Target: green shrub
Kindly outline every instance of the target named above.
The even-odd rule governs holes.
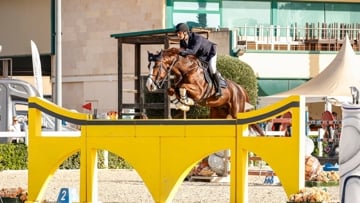
[[[62,169],[79,169],[80,167],[80,152],[78,152],[72,155],[68,158],[61,164],[59,168]]]
[[[249,96],[250,102],[253,105],[255,105],[257,100],[257,91],[258,91],[256,75],[255,74],[251,67],[247,64],[234,57],[226,55],[219,55],[217,61],[217,68],[224,78],[231,80],[235,82],[245,88]]]
[[[27,166],[28,161],[27,146],[24,144],[0,144],[0,171],[5,170],[23,170],[27,169],[28,165]],[[113,169],[132,169],[131,165],[126,162],[123,158],[116,155],[110,152],[109,151],[108,160],[108,168]],[[80,169],[80,151],[72,155],[63,162],[59,167],[61,169]],[[98,168],[100,169],[105,168],[103,150],[98,150]]]
[[[131,165],[126,162],[122,157],[117,156],[117,155],[110,152],[108,154],[108,168],[111,169],[132,169]],[[62,169],[79,169],[80,167],[80,152],[77,152],[71,156],[61,164],[59,168]],[[105,165],[104,150],[98,150],[98,156],[97,167],[100,169],[104,169]]]
[[[0,171],[5,170],[18,170],[27,169],[27,146],[24,144],[0,144]]]
[[[117,155],[110,152],[109,151],[108,158],[108,168],[111,169],[132,169],[132,166],[128,163],[121,157],[117,156]]]

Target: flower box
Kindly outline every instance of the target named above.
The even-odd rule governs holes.
[[[330,181],[326,182],[320,181],[305,181],[305,186],[308,187],[324,187],[335,186],[339,186],[339,181]]]

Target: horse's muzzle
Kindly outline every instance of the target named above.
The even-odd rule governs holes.
[[[157,86],[156,85],[150,77],[148,77],[146,84],[146,86],[149,92],[153,92],[157,90]]]

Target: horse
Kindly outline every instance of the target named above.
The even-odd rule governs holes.
[[[246,91],[243,87],[231,80],[222,78],[220,85],[222,88],[222,96],[217,98],[215,95],[215,89],[209,73],[207,72],[206,65],[195,56],[189,55],[184,57],[179,55],[180,49],[173,47],[174,48],[165,49],[155,54],[148,52],[148,62],[149,74],[146,83],[147,90],[152,92],[163,87],[166,81],[170,78],[170,74],[174,74],[174,85],[167,91],[171,102],[175,104],[176,108],[186,111],[189,111],[189,106],[197,104],[202,106],[206,106],[210,108],[210,118],[229,118],[236,119],[238,113],[245,112],[247,104],[249,104],[249,97]],[[264,135],[263,130],[256,124],[254,124],[249,126],[259,134]]]

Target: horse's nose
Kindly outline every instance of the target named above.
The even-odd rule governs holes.
[[[156,90],[157,88],[152,79],[150,77],[147,79],[146,86],[149,92],[150,91],[151,92]]]

